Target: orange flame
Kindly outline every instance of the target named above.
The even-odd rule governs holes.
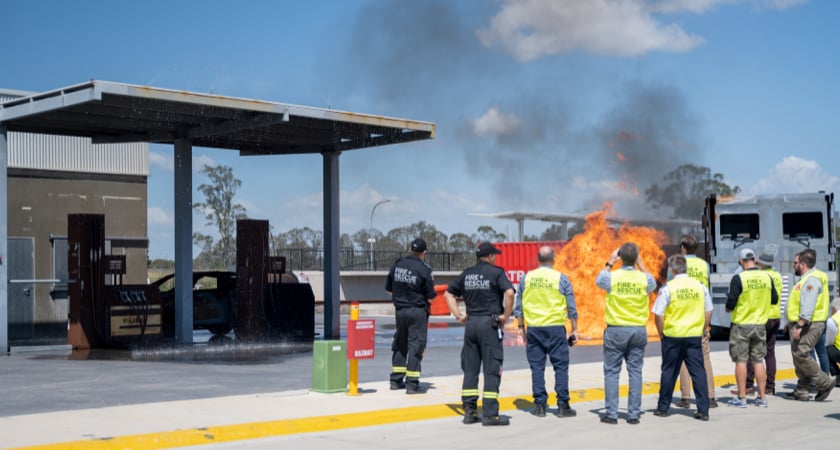
[[[606,292],[596,286],[595,281],[611,253],[625,242],[633,242],[639,247],[641,259],[654,278],[659,278],[666,257],[660,246],[669,240],[663,232],[652,228],[632,226],[626,223],[617,229],[610,228],[606,221],[607,213],[612,214],[611,205],[606,203],[603,210],[587,215],[583,233],[576,235],[558,251],[554,268],[568,275],[573,286],[578,314],[578,331],[583,339],[600,339],[605,328],[604,309]],[[648,335],[657,336],[652,314],[647,325]],[[651,307],[656,297],[655,291],[649,297]]]
[[[621,152],[617,152],[616,155],[617,159],[622,162],[627,160],[626,156],[622,153]]]

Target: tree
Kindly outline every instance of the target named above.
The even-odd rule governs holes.
[[[421,221],[405,227],[396,228],[389,231],[386,237],[399,244],[399,250],[407,250],[411,241],[418,237],[424,239],[427,244],[429,252],[445,251],[447,247],[448,236],[444,233],[436,229],[433,225],[429,224],[424,221]]]
[[[553,224],[543,231],[540,237],[540,240],[545,241],[559,241],[568,239],[568,224],[566,225]]]
[[[448,251],[453,252],[471,252],[475,250],[477,244],[472,238],[472,237],[464,233],[459,232],[453,234],[449,236],[448,247]]]
[[[312,248],[319,249],[323,244],[323,233],[319,230],[315,230],[307,227],[295,228],[282,233],[277,234],[274,238],[275,248]]]
[[[500,242],[508,240],[505,234],[496,232],[491,226],[487,225],[483,225],[478,227],[477,232],[474,234],[472,236],[473,241],[477,243],[484,242]]]
[[[247,218],[245,209],[242,205],[233,202],[236,192],[241,185],[241,181],[234,177],[232,169],[227,166],[219,166],[211,167],[205,164],[201,172],[209,178],[210,184],[201,183],[198,187],[198,191],[204,195],[206,201],[194,203],[193,208],[205,215],[206,225],[215,227],[219,235],[219,240],[214,243],[212,237],[198,233],[194,234],[193,239],[194,243],[202,245],[204,249],[199,256],[205,259],[204,264],[209,264],[209,268],[227,268],[235,263],[235,244],[236,220]]]
[[[712,173],[710,168],[688,164],[683,164],[665,175],[661,184],[653,184],[645,192],[647,203],[654,209],[670,208],[672,211],[671,218],[678,219],[699,219],[703,211],[706,197],[712,194],[727,196],[735,195],[742,190],[737,186],[732,187],[725,183],[723,175],[719,173]]]

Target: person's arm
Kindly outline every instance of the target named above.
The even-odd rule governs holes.
[[[571,335],[578,339],[577,322],[578,314],[576,306],[576,302],[571,282],[565,274],[561,275],[560,284],[560,292],[565,296],[567,305],[567,316],[572,326]]]
[[[659,315],[654,314],[655,322],[655,323],[660,340],[664,339],[663,329],[664,331],[664,317]]]
[[[742,287],[740,277],[737,273],[732,278],[730,282],[730,287],[727,295],[726,308],[726,312],[731,312],[736,306],[739,298],[742,292]]]
[[[777,292],[775,288],[773,278],[768,276],[770,279],[771,291],[771,305],[777,305],[780,299],[779,300]]]
[[[524,320],[522,310],[522,296],[524,292],[525,286],[525,277],[522,277],[519,284],[519,288],[515,295],[515,299],[514,306],[512,314],[520,320],[518,324],[520,328],[524,326]]]
[[[703,285],[704,295],[704,302],[705,318],[704,333],[711,333],[711,318],[713,313],[714,305],[709,290]]]
[[[427,272],[425,282],[425,291],[426,289],[425,295],[428,302],[430,304],[433,302],[437,295],[435,290],[434,279],[433,275],[430,269]]]
[[[825,337],[826,347],[833,345],[836,336],[838,331],[838,325],[833,318],[829,318],[826,322],[826,326]]]
[[[499,317],[499,321],[500,325],[504,325],[507,321],[511,315],[513,307],[515,291],[511,286],[504,293],[504,310],[503,314]]]

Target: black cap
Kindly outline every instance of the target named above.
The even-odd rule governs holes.
[[[416,238],[410,245],[410,247],[411,251],[419,253],[423,252],[427,250],[427,246],[426,242],[422,239],[420,238]]]
[[[488,242],[483,242],[479,244],[476,250],[476,255],[479,257],[484,257],[489,256],[495,254],[502,254],[502,251],[495,247],[492,243]]]

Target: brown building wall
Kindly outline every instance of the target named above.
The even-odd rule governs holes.
[[[34,264],[34,279],[60,279],[63,275],[53,273],[54,251],[52,238],[67,239],[67,214],[76,213],[105,214],[105,237],[111,240],[110,254],[125,254],[127,261],[127,272],[123,280],[124,284],[145,284],[147,280],[147,185],[145,176],[121,176],[9,169],[8,186],[8,238],[31,238],[33,242]],[[33,285],[32,308],[35,334],[66,334],[68,303],[65,289],[50,283],[37,283]],[[16,324],[10,323],[10,332]]]

